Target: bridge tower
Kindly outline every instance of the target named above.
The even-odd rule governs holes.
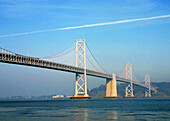
[[[93,97],[90,97],[87,93],[87,85],[86,70],[86,54],[85,43],[85,39],[81,40],[80,38],[80,40],[76,40],[76,67],[84,68],[84,72],[83,74],[77,73],[76,72],[75,87],[75,94],[72,98],[71,96],[71,99],[79,99],[83,98],[82,99],[86,98],[88,99]]]
[[[145,76],[145,86],[149,88],[147,89],[146,89],[145,93],[145,97],[151,97],[150,83],[150,76],[151,75],[147,74]]]
[[[132,64],[128,63],[126,65],[126,79],[127,79],[131,80],[130,84],[126,87],[126,93],[125,97],[134,97],[133,93],[133,89],[132,76]]]

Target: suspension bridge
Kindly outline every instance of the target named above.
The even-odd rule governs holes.
[[[74,99],[72,98],[79,98],[77,99],[84,98],[91,98],[87,93],[87,75],[106,79],[106,93],[105,98],[117,98],[117,81],[128,83],[128,85],[125,90],[125,97],[134,97],[133,89],[133,85],[141,86],[141,87],[145,88],[145,97],[151,97],[151,91],[157,92],[156,91],[156,87],[151,86],[151,84],[150,75],[148,74],[145,75],[145,82],[143,83],[139,82],[134,73],[132,66],[132,64],[128,63],[125,66],[121,72],[117,75],[113,73],[111,74],[106,72],[103,67],[99,64],[95,57],[92,53],[90,49],[84,39],[79,39],[81,40],[76,40],[76,43],[75,43],[68,48],[56,54],[51,56],[41,57],[32,57],[19,54],[8,50],[3,48],[0,48],[0,62],[5,63],[21,65],[30,66],[41,68],[45,68],[50,69],[64,71],[68,72],[75,73],[75,93],[73,97],[70,98]],[[58,58],[68,54],[75,51],[76,62],[75,65],[65,64],[62,63],[62,60],[60,63],[54,61],[54,58]],[[93,59],[97,66],[97,68],[93,62],[86,55],[86,46]],[[91,68],[87,66],[87,61],[91,67]]]

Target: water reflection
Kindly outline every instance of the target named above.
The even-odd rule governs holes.
[[[86,108],[75,108],[77,109],[72,109],[71,111],[73,118],[73,120],[78,121],[88,121],[89,114],[89,110]]]
[[[102,109],[98,109],[84,108],[77,108],[71,111],[73,118],[74,121],[81,121],[79,120],[83,121],[96,120],[104,120],[102,119],[111,120],[111,119],[114,120],[112,119],[117,120],[118,118],[118,112],[114,110],[114,111],[111,110],[107,111]]]
[[[107,115],[106,119],[118,119],[118,112],[116,111],[107,111],[106,113],[110,115]]]

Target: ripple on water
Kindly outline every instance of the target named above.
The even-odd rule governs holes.
[[[154,99],[125,99],[107,100],[103,99],[95,100],[68,100],[42,101],[12,102],[9,103],[7,102],[0,103],[0,120],[5,121],[11,121],[9,120],[16,121],[20,120],[25,121],[29,120],[28,121],[32,120],[41,121],[41,120],[46,121],[60,120],[60,121],[64,120],[75,121],[81,121],[97,120],[101,121],[106,120],[135,120],[139,121],[154,120],[159,120],[166,121],[170,120],[170,98],[168,99],[160,100]]]

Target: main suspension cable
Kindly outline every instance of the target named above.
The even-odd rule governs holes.
[[[76,49],[74,48],[69,51],[60,55],[52,56],[44,57],[39,59],[49,59],[59,57],[67,54]]]
[[[99,64],[99,63],[92,53],[88,45],[87,46],[87,42],[86,45],[90,53],[100,68],[106,73],[108,72]]]
[[[62,55],[58,55],[69,49],[75,45],[75,41],[72,45],[61,51],[53,55],[49,56],[42,57],[39,59],[44,59],[53,58],[61,56]],[[67,51],[66,55],[68,53]],[[64,55],[66,54],[61,54]],[[71,52],[70,50],[69,52]],[[75,48],[74,47],[74,49],[75,49]]]
[[[100,72],[93,64],[87,56],[86,57],[87,59],[93,67],[95,69]]]
[[[119,76],[121,75],[119,74],[123,74],[121,73],[125,70],[126,64],[118,75]]]
[[[1,47],[0,48],[2,50],[3,52],[3,50],[7,52],[15,55],[23,56],[25,55],[18,54],[14,52],[8,50]]]

